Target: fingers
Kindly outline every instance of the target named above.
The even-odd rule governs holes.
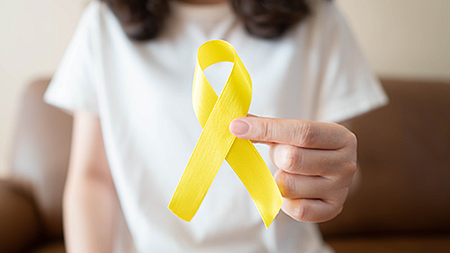
[[[356,170],[356,136],[344,127],[338,124],[317,122],[302,120],[291,120],[267,118],[261,118],[250,115],[235,119],[230,125],[230,132],[239,138],[248,139],[254,142],[262,142],[271,146],[270,153],[272,162],[280,169],[275,175],[275,179],[282,195],[285,199],[282,207],[283,211],[298,221],[320,222],[330,220],[340,213],[354,174]]]
[[[294,198],[292,199],[300,198],[319,199],[327,201],[335,202],[339,202],[341,198],[345,197],[348,190],[348,184],[336,184],[334,180],[322,177],[290,174],[280,170],[275,174],[275,180],[282,196],[286,198]]]
[[[282,144],[272,144],[270,147],[270,158],[273,164],[278,168],[286,172],[293,174],[298,174],[314,176],[330,176],[338,174],[344,176],[348,174],[352,175],[355,171],[356,167],[356,152],[351,152],[351,149],[327,150],[318,150],[301,148],[294,146]]]
[[[306,222],[322,222],[330,220],[337,216],[342,210],[342,205],[336,205],[321,200],[309,199],[285,199],[282,205],[282,210],[287,214],[296,220]]]
[[[327,179],[320,177],[316,177],[300,175],[289,174],[280,170],[275,174],[275,180],[282,196],[286,198],[308,198],[321,199],[325,198],[328,193],[332,191],[332,186]]]
[[[331,180],[321,177],[315,177],[290,174],[280,170],[275,175],[276,181],[281,193],[284,197],[284,201],[282,205],[282,210],[287,214],[296,220],[307,222],[322,222],[330,220],[337,216],[342,210],[343,205],[348,192],[348,188],[336,188],[336,187]]]
[[[341,212],[343,204],[348,193],[348,189],[345,185],[339,186],[334,181],[327,178],[314,176],[309,176],[290,174],[280,170],[275,175],[276,182],[284,199],[282,207],[283,211],[290,216],[298,221],[317,222],[321,222],[329,220],[335,217]]]
[[[302,120],[292,120],[256,117],[242,117],[234,120],[230,125],[230,130],[236,137],[253,140],[259,142],[269,142],[294,145],[299,147],[319,149],[339,149],[349,144],[356,143],[356,138],[351,132],[344,127],[340,125],[332,123],[326,123]]]

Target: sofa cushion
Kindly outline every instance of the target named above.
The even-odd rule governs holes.
[[[57,241],[53,241],[39,247],[31,252],[29,253],[65,253],[65,251],[64,242],[61,240],[55,240]]]
[[[437,253],[448,253],[450,250],[450,235],[443,236],[412,236],[408,237],[400,236],[376,237],[341,239],[337,238],[326,241],[335,249],[336,253],[362,253],[360,252],[369,253],[397,253],[401,252],[416,253],[430,252]]]
[[[4,180],[0,180],[0,250],[2,253],[17,252],[22,252],[37,242],[40,236],[39,231],[39,223],[37,211],[34,205],[31,197],[26,195],[20,187],[10,181]]]
[[[72,127],[72,117],[54,107],[43,102],[43,95],[49,83],[49,80],[39,80],[29,85],[26,90],[21,104],[11,156],[11,175],[14,180],[20,181],[23,187],[28,190],[34,199],[38,210],[41,215],[46,236],[53,238],[62,238],[62,195],[68,166]]]
[[[361,184],[355,197],[346,203],[343,212],[334,220],[320,225],[323,233],[327,237],[345,234],[352,235],[357,235],[361,233],[382,234],[390,233],[441,232],[450,232],[450,83],[431,83],[396,81],[382,81],[383,85],[390,99],[389,105],[353,120],[354,130],[358,138],[358,158],[362,174]]]

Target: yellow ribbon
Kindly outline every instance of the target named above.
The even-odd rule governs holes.
[[[229,130],[229,125],[234,118],[246,116],[250,105],[252,93],[251,79],[243,64],[231,44],[222,40],[214,40],[205,43],[199,48],[198,52],[193,84],[193,105],[196,116],[203,129],[202,133],[198,141],[174,193],[168,208],[180,218],[186,221],[190,221],[198,210],[224,159],[228,162],[243,183],[250,194],[267,228],[279,212],[283,200],[269,169],[250,140],[236,138]],[[219,62],[230,62],[234,63],[228,79],[219,98],[210,85],[203,72],[207,67]]]

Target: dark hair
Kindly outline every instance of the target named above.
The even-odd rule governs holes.
[[[275,38],[280,36],[288,29],[303,19],[311,12],[306,0],[229,0],[236,14],[243,22],[248,32],[255,36],[263,38]],[[101,0],[107,3],[110,8],[120,21],[125,32],[131,39],[138,40],[148,40],[157,37],[164,27],[165,21],[170,13],[169,0]]]

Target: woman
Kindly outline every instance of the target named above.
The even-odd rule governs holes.
[[[74,115],[73,144],[64,201],[64,228],[68,252],[330,252],[314,223],[330,220],[340,213],[356,170],[356,137],[346,128],[333,122],[344,124],[349,119],[386,103],[387,99],[367,65],[344,20],[333,3],[328,1],[198,0],[169,1],[157,0],[107,0],[92,2],[86,9],[74,36],[45,96],[47,103],[72,111]],[[168,210],[167,206],[201,131],[191,105],[191,83],[197,49],[203,42],[219,37],[233,44],[253,80],[253,95],[250,113],[267,117],[243,117],[230,122],[230,131],[238,137],[262,143],[257,148],[273,173],[284,200],[282,210],[269,229],[265,229],[258,212],[246,190],[227,163],[222,166],[196,215],[190,223],[180,220]],[[220,92],[230,68],[228,64],[218,64],[207,69],[206,74],[216,92]]]

